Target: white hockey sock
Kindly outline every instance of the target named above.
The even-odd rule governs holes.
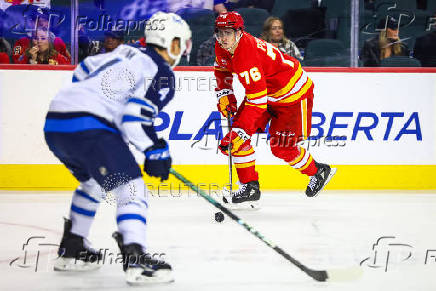
[[[87,238],[96,212],[98,208],[100,201],[101,197],[98,192],[101,192],[100,188],[98,184],[93,178],[89,180],[81,183],[74,193],[72,199],[71,207],[70,212],[70,218],[72,221],[72,227],[71,232],[82,237]]]
[[[146,223],[147,225],[146,217],[148,205],[145,189],[145,185],[141,177],[139,177],[126,184],[115,188],[113,191],[117,198],[117,218],[116,216],[119,231],[123,236],[123,243],[125,244],[136,243],[142,246],[145,252],[146,246]]]

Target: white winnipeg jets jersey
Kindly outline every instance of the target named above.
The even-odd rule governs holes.
[[[157,138],[153,125],[154,120],[158,113],[174,97],[174,74],[171,68],[153,48],[139,49],[125,45],[121,45],[112,52],[88,57],[79,64],[73,73],[72,81],[61,89],[50,104],[48,119],[54,114],[71,113],[94,116],[103,119],[118,129],[122,135],[135,145],[141,151],[153,143]],[[89,130],[89,123],[85,126],[81,123],[76,122],[71,126],[79,130]],[[56,123],[52,123],[54,127],[50,131],[56,131]],[[67,130],[64,125],[63,130],[59,127],[58,131]]]

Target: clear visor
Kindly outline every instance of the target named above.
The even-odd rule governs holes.
[[[231,29],[217,29],[214,34],[215,38],[218,40],[224,38],[229,38],[235,35],[235,30]]]

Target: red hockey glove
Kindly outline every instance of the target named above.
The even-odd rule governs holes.
[[[219,147],[219,148],[223,154],[228,155],[228,151],[231,143],[231,152],[232,154],[238,151],[244,151],[249,149],[251,145],[250,142],[250,137],[243,129],[239,128],[233,128],[221,141]]]
[[[223,116],[227,117],[228,112],[230,112],[232,117],[237,110],[237,102],[232,90],[230,89],[223,89],[221,90],[216,92],[218,100],[218,104],[217,105],[218,109]]]

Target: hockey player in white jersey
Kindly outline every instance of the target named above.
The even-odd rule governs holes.
[[[146,191],[141,172],[127,144],[130,143],[145,154],[144,170],[148,175],[168,179],[171,160],[167,143],[164,139],[158,137],[154,128],[154,120],[158,113],[174,96],[174,76],[172,68],[176,66],[184,52],[189,54],[191,41],[191,32],[188,25],[177,14],[158,12],[152,16],[145,30],[147,48],[141,49],[121,45],[112,52],[87,58],[77,66],[73,74],[72,82],[60,90],[50,104],[44,129],[46,142],[53,153],[72,173],[80,183],[73,195],[69,219],[65,220],[64,231],[59,250],[60,258],[56,260],[54,270],[65,271],[84,271],[94,269],[101,266],[102,254],[90,248],[87,239],[91,225],[100,202],[109,190],[116,198],[117,203],[116,218],[118,230],[113,236],[120,247],[127,282],[131,284],[143,284],[157,282],[169,282],[173,280],[171,266],[166,262],[152,257],[146,253],[147,199]]]

